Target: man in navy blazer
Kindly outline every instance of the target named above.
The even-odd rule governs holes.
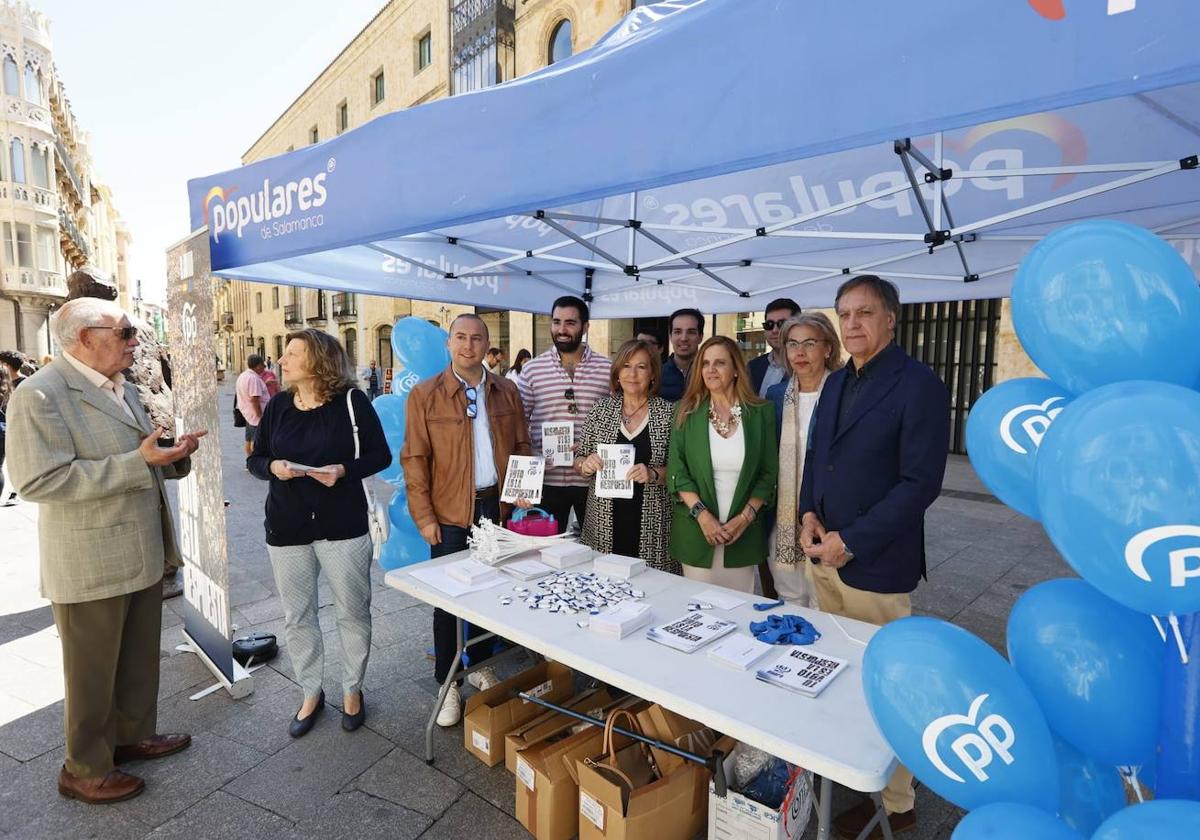
[[[828,377],[813,419],[800,496],[801,547],[813,563],[811,571],[820,610],[881,625],[911,614],[910,595],[925,572],[924,513],[940,494],[949,444],[949,393],[928,366],[914,360],[893,341],[900,302],[895,285],[874,275],[861,275],[846,282],[838,290],[836,304],[843,342],[852,361]],[[882,794],[893,832],[907,830],[916,824],[911,774],[901,765]],[[841,815],[834,823],[842,837],[856,837],[874,815],[874,803],[867,801]]]
[[[779,382],[787,379],[788,371],[773,364],[772,359],[773,351],[779,348],[779,329],[788,318],[800,313],[801,307],[791,298],[779,298],[769,303],[764,313],[763,328],[768,349],[766,353],[751,360],[748,364],[753,389],[760,397],[765,398],[768,389]]]

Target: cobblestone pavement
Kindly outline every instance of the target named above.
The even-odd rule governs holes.
[[[53,782],[63,759],[61,656],[49,605],[37,595],[36,507],[24,504],[0,510],[0,837],[7,838],[270,838],[528,838],[514,816],[514,779],[502,767],[488,769],[463,749],[461,728],[437,731],[435,767],[423,762],[423,725],[437,690],[425,649],[430,645],[431,608],[383,585],[381,571],[374,572],[374,638],[365,691],[369,714],[366,726],[351,735],[340,730],[337,709],[331,709],[308,736],[293,741],[285,730],[300,701],[286,653],[256,673],[256,692],[236,702],[220,691],[195,702],[188,697],[213,681],[195,656],[176,652],[182,626],[179,598],[163,605],[159,731],[191,731],[194,745],[175,757],[129,767],[148,781],[146,794],[113,806],[89,806],[59,797]],[[926,517],[930,577],[913,596],[917,610],[964,625],[1002,651],[1006,616],[1019,594],[1038,581],[1072,574],[1036,524],[995,501],[978,482],[965,458],[954,458],[948,468],[944,493]],[[240,633],[265,629],[283,639],[282,614],[264,547],[261,520],[265,486],[243,469],[240,438],[232,428],[220,430],[226,485],[233,621]],[[962,812],[922,788],[917,799],[919,826],[912,838],[948,838]],[[329,657],[325,678],[327,696],[340,699],[335,622],[328,590],[322,587],[320,616]],[[226,386],[219,416],[229,417],[231,395]],[[852,794],[840,792],[834,810],[854,801]]]

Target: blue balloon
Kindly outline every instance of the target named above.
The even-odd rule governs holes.
[[[1200,321],[1200,292],[1191,268],[1175,249],[1147,230],[1117,221],[1095,220],[1073,224],[1053,232],[1036,245],[1020,264],[1012,288],[1012,316],[1016,333],[1031,359],[1053,380],[1076,394],[1110,383],[1138,379],[1152,379],[1194,388],[1200,381]]]
[[[1171,612],[1181,615],[1200,611],[1200,392],[1160,382],[1126,382],[1098,388],[1078,398],[1058,416],[1043,440],[1036,466],[1039,505],[1045,530],[1056,547],[1079,574],[1108,597],[1142,613],[1164,615]],[[1189,354],[1200,356],[1194,347]]]
[[[953,832],[951,840],[1035,840],[1083,840],[1083,835],[1042,810],[1022,803],[1001,802],[985,805],[973,810],[963,818]]]
[[[1164,840],[1196,840],[1200,835],[1200,801],[1160,799],[1131,806],[1119,812],[1104,822],[1093,836],[1092,840]]]
[[[984,483],[1000,500],[1028,517],[1039,519],[1035,478],[1035,462],[1041,441],[1053,420],[1073,398],[1069,392],[1049,380],[1037,378],[1019,378],[1000,383],[983,394],[970,409],[966,431],[967,448],[973,468]]]
[[[1154,762],[1159,729],[1165,646],[1150,619],[1111,600],[1081,579],[1063,579],[1044,582],[1026,591],[1011,609],[1006,630],[1010,661],[1038,701],[1052,730],[1085,754],[1111,766],[1141,766]]]
[[[935,618],[911,617],[888,623],[875,634],[866,650],[863,667],[866,699],[877,726],[905,766],[940,796],[968,810],[994,802],[1020,802],[1054,814],[1058,804],[1057,765],[1050,731],[1035,699],[1015,671],[992,647],[963,629]]]
[[[392,529],[388,539],[382,549],[379,561],[382,568],[390,570],[425,561],[431,559],[430,546],[414,529],[397,527]]]
[[[413,374],[418,380],[432,377],[447,367],[450,361],[447,345],[448,335],[446,331],[419,317],[406,317],[397,320],[393,327],[391,341],[395,359],[403,368],[405,374]],[[411,389],[411,383],[404,389],[404,377],[398,374],[393,378],[393,392]]]
[[[1102,764],[1080,752],[1066,741],[1055,737],[1055,747],[1058,758],[1060,801],[1058,815],[1061,820],[1084,836],[1090,836],[1103,821],[1126,806],[1124,783],[1116,767]]]
[[[392,463],[375,477],[394,485],[402,482],[402,473],[399,457],[405,432],[407,393],[402,395],[393,393],[378,396],[372,404],[379,418],[390,450],[393,456]]]
[[[1145,782],[1158,797],[1200,800],[1200,727],[1196,726],[1200,718],[1200,612],[1180,618],[1180,633],[1189,661],[1185,664],[1172,648],[1167,654],[1164,669],[1159,755],[1156,780],[1153,773],[1146,775]]]
[[[388,512],[389,520],[395,528],[402,528],[407,527],[414,530],[418,530],[411,517],[407,504],[407,496],[406,487],[401,483],[390,500],[388,506]]]

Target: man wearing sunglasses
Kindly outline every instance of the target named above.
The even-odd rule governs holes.
[[[534,452],[543,452],[542,423],[572,424],[574,447],[578,446],[587,416],[597,401],[610,394],[611,361],[588,346],[584,341],[589,327],[589,307],[583,300],[573,296],[557,298],[551,309],[551,332],[554,346],[524,364],[518,382]],[[571,465],[546,468],[541,507],[555,517],[560,533],[566,529],[572,508],[580,525],[584,522],[588,489],[591,479],[580,476]]]
[[[773,363],[772,359],[777,354],[773,352],[779,349],[780,328],[787,319],[801,312],[801,307],[794,301],[788,298],[780,298],[770,302],[766,308],[764,320],[762,324],[768,348],[766,353],[752,360],[748,364],[752,386],[759,396],[765,398],[768,388],[786,379],[787,371]]]
[[[137,344],[136,330],[115,302],[93,298],[69,300],[51,318],[51,327],[63,353],[14,392],[8,411],[9,471],[23,498],[39,504],[40,591],[51,603],[63,653],[65,698],[65,762],[57,780],[60,794],[89,803],[107,803],[137,796],[145,789],[144,781],[115,767],[130,761],[160,758],[188,747],[191,736],[156,734],[163,564],[180,560],[164,479],[186,476],[203,431],[177,435],[174,446],[158,445],[164,429],[155,429],[122,371],[131,365]]]
[[[513,383],[485,369],[484,361],[489,345],[488,325],[475,314],[463,314],[452,321],[448,343],[450,367],[413,387],[407,405],[406,432],[400,458],[404,471],[410,513],[435,558],[466,549],[470,526],[485,518],[500,523],[509,512],[500,502],[500,492],[510,455],[531,455],[529,436],[519,395]],[[454,615],[435,608],[434,617],[435,679],[444,683],[455,658],[457,636]],[[457,724],[461,716],[461,696],[457,684],[450,687],[436,721],[445,728]],[[490,668],[483,668],[467,678],[479,689],[491,688],[498,680]],[[484,631],[472,626],[471,637]]]

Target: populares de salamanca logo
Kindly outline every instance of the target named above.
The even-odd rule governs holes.
[[[965,783],[964,777],[954,770],[939,752],[939,739],[942,733],[955,727],[970,727],[950,742],[950,752],[960,766],[967,770],[980,782],[987,782],[989,777],[985,770],[997,756],[1008,766],[1015,760],[1011,752],[1016,739],[1014,729],[1004,717],[993,713],[979,720],[982,707],[990,695],[981,693],[971,704],[967,714],[948,714],[936,719],[925,728],[922,738],[922,746],[927,757],[942,774],[956,782]]]
[[[1053,397],[1040,404],[1025,404],[1017,406],[1005,414],[1000,423],[1000,432],[1002,440],[1009,449],[1021,455],[1029,454],[1028,449],[1018,441],[1014,433],[1017,428],[1024,432],[1035,450],[1039,447],[1042,439],[1053,421],[1061,412],[1065,406],[1050,407],[1064,401],[1064,397]],[[1018,426],[1016,421],[1026,414]]]
[[[1200,525],[1167,525],[1144,530],[1129,540],[1125,549],[1125,562],[1134,575],[1146,582],[1154,582],[1146,564],[1146,554],[1154,544],[1185,537],[1191,544],[1167,552],[1170,572],[1170,586],[1174,588],[1184,588],[1190,579],[1200,578]]]
[[[1029,5],[1040,15],[1050,20],[1064,20],[1067,15],[1065,0],[1028,0]],[[1114,15],[1132,11],[1136,8],[1137,0],[1107,0],[1107,15]]]
[[[263,239],[324,223],[319,214],[290,219],[296,213],[306,213],[324,206],[327,198],[326,182],[327,172],[320,172],[313,175],[281,184],[272,184],[270,179],[264,179],[261,186],[254,192],[239,191],[238,187],[214,187],[204,196],[202,214],[214,242],[219,242],[222,234],[232,233],[240,239],[247,226],[278,222],[264,229]]]

